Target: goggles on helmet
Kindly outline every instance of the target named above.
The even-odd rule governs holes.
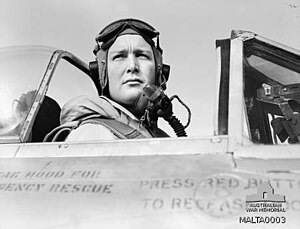
[[[162,50],[159,46],[159,32],[154,29],[151,25],[147,24],[147,23],[137,19],[133,19],[129,18],[130,19],[121,19],[114,22],[110,24],[100,31],[100,32],[96,38],[97,45],[94,50],[94,55],[98,52],[100,48],[105,49],[109,48],[120,34],[120,33],[124,31],[125,29],[130,28],[134,30],[142,36],[151,46],[155,46],[155,45],[152,39],[156,37],[157,37],[157,42],[156,47],[162,54]]]

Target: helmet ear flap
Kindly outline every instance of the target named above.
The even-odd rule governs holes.
[[[107,89],[108,80],[106,72],[106,63],[107,51],[102,50],[100,49],[96,54],[96,61],[93,61],[89,63],[90,75],[98,91],[99,96],[100,95],[103,95],[108,93],[108,87]]]
[[[155,57],[156,65],[156,85],[162,87],[163,90],[167,89],[166,88],[166,82],[168,81],[170,72],[170,65],[164,64],[163,63],[162,59],[162,55],[160,51],[155,47],[153,47],[153,52]]]
[[[93,61],[89,62],[89,64],[90,76],[94,83],[94,85],[95,85],[99,95],[101,95],[102,94],[101,89],[99,78],[99,73],[98,64],[97,60],[95,61]]]

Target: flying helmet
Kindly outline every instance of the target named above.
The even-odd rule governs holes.
[[[108,95],[108,90],[107,83],[108,85],[107,66],[107,54],[110,47],[121,33],[128,29],[133,31],[138,34],[142,36],[147,43],[149,43],[153,51],[155,62],[155,85],[161,87],[164,91],[166,88],[166,83],[169,77],[170,66],[163,63],[162,56],[163,51],[159,44],[159,32],[155,30],[152,26],[140,20],[136,19],[129,18],[127,19],[121,19],[113,22],[100,31],[100,32],[95,39],[96,41],[96,45],[93,52],[96,56],[96,61],[90,62],[89,66],[91,75],[96,86],[98,90],[99,95]],[[153,39],[156,38],[156,45]]]

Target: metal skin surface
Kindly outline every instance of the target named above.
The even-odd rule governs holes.
[[[1,228],[113,228],[200,228],[198,226],[220,228],[247,228],[254,225],[240,222],[240,217],[249,216],[245,209],[245,197],[256,192],[261,181],[270,180],[275,192],[286,196],[288,206],[284,215],[287,223],[276,225],[280,228],[296,228],[299,222],[300,200],[298,195],[300,187],[300,158],[297,152],[298,147],[285,147],[286,157],[282,156],[282,150],[274,146],[242,147],[235,152],[227,152],[228,137],[208,138],[198,139],[163,139],[136,141],[120,141],[116,142],[64,144],[50,143],[46,145],[38,144],[25,144],[19,147],[12,157],[8,157],[0,159],[0,198]],[[270,224],[257,224],[256,228],[267,228]],[[268,156],[264,154],[271,151]]]

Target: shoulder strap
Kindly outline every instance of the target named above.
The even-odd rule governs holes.
[[[44,142],[53,142],[64,141],[69,134],[72,130],[77,128],[80,124],[80,121],[71,121],[73,122],[66,123],[53,129],[53,130],[46,135],[43,141]]]
[[[99,124],[104,126],[110,130],[114,135],[120,139],[133,139],[146,138],[141,132],[121,122],[116,120],[110,119],[96,118],[98,119],[88,119],[82,122],[81,125],[88,124]]]
[[[54,129],[44,138],[44,142],[51,142],[64,141],[70,133],[73,130],[77,128],[81,125],[88,124],[96,124],[104,126],[110,130],[117,138],[122,139],[135,139],[146,138],[141,132],[119,121],[111,119],[105,119],[98,117],[93,116],[89,117],[85,117],[85,118],[80,120],[67,123],[64,124]]]

